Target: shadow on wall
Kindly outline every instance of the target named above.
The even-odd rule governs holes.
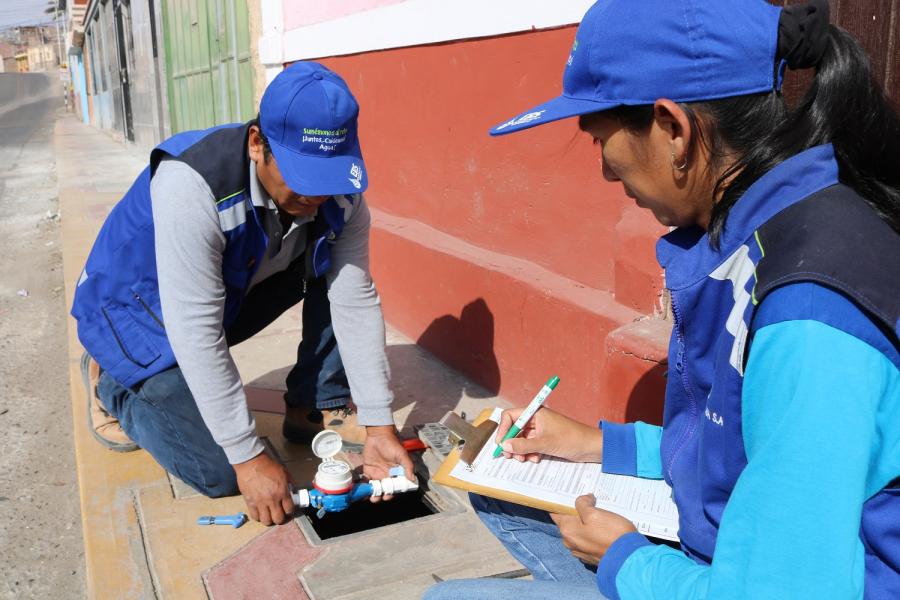
[[[464,397],[482,399],[495,397],[500,386],[499,366],[493,350],[494,336],[494,318],[484,299],[478,299],[464,306],[459,317],[447,315],[435,319],[422,334],[415,344],[391,345],[386,350],[392,373],[392,387],[395,393],[394,411],[412,404],[413,408],[405,420],[404,435],[413,435],[411,425],[439,421],[448,411],[460,409],[459,404]],[[435,368],[438,360],[450,368]]]
[[[663,420],[663,408],[665,396],[665,389],[668,365],[662,362],[661,364],[656,364],[641,377],[630,392],[625,409],[625,422],[643,421],[652,424],[661,425]]]
[[[496,396],[499,391],[501,382],[499,366],[494,351],[494,317],[483,298],[479,298],[463,307],[459,318],[451,315],[445,315],[434,320],[417,340],[417,344],[424,348],[447,364],[466,374],[477,382],[484,390],[469,390],[469,395],[476,398]]]
[[[461,398],[467,393],[472,394],[472,385],[468,384],[465,378],[440,364],[431,354],[415,344],[388,345],[386,352],[392,373],[391,387],[394,392],[395,399],[392,407],[394,411],[401,411],[412,404],[412,408],[404,420],[405,424],[402,429],[403,435],[413,435],[412,426],[423,423],[439,421],[448,411],[456,410]]]

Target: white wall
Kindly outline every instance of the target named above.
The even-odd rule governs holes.
[[[259,43],[260,59],[266,69],[268,82],[278,73],[286,62],[471,38],[493,36],[517,32],[555,27],[578,23],[594,0],[412,0],[354,13],[336,19],[284,31],[285,10],[291,10],[291,0],[262,0],[262,36]]]

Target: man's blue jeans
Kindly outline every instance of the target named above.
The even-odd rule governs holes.
[[[211,497],[239,494],[234,471],[222,449],[216,444],[201,417],[195,401],[178,366],[153,376],[131,388],[125,388],[106,373],[102,373],[97,388],[99,398],[108,411],[119,420],[123,429],[130,438],[153,456],[161,466],[204,495]],[[324,278],[308,282],[305,295],[299,272],[300,258],[287,270],[271,277],[253,288],[243,302],[239,316],[225,334],[230,347],[259,332],[290,307],[303,300],[303,329],[296,364],[287,377],[286,401],[289,405],[323,409],[345,405],[349,400],[350,393],[331,323],[330,308]]]
[[[472,506],[485,525],[503,544],[509,552],[531,572],[535,580],[518,580],[483,578],[477,579],[449,580],[431,587],[422,600],[494,600],[498,598],[521,600],[551,599],[556,600],[601,600],[605,598],[598,590],[595,571],[576,558],[564,546],[558,529],[546,512],[470,493]]]

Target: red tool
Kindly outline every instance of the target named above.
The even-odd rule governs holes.
[[[402,440],[402,445],[408,452],[417,451],[422,451],[427,449],[426,443],[417,438],[411,438]]]

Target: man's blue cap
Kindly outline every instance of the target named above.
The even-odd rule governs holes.
[[[493,128],[490,135],[502,135],[569,117],[601,111],[624,105],[648,105],[663,97],[678,102],[704,101],[770,91],[775,89],[778,25],[781,8],[760,0],[599,0],[587,12],[580,25],[564,72],[562,95],[535,107]]]
[[[290,189],[299,194],[311,196],[351,194],[363,192],[367,187],[367,176],[358,138],[357,123],[359,105],[342,78],[322,65],[314,62],[296,62],[278,74],[265,90],[260,106],[260,126],[269,143],[280,173]]]

